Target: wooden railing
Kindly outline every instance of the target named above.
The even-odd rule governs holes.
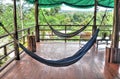
[[[76,41],[80,41],[78,40],[83,39],[84,41],[84,38],[80,38],[80,35],[81,33],[77,35],[74,37],[68,39],[64,38],[61,38],[55,35],[49,27],[48,25],[39,25],[40,29],[40,39],[41,41],[50,40],[59,40],[60,41],[61,40],[66,42],[67,41],[73,40]],[[73,32],[79,29],[83,26],[85,25],[52,25],[52,27],[59,31],[61,31],[65,33],[66,33],[70,32],[68,31]],[[96,26],[100,26],[101,29],[100,28],[99,37],[103,36],[102,35],[102,32],[107,32],[108,33],[108,37],[112,32],[112,28],[110,31],[110,29],[106,29],[106,28],[104,30],[100,30],[105,27],[108,27],[109,28],[110,27],[111,29],[112,25],[100,25],[102,26],[98,25]],[[82,32],[91,32],[92,34],[92,28],[90,28],[94,25],[88,25],[88,27]],[[55,27],[61,27],[63,28],[59,28],[59,29]],[[72,28],[72,29],[69,28],[73,27]]]
[[[9,65],[16,58],[15,55],[9,58],[9,56],[10,54],[14,54],[15,49],[14,49],[14,40],[11,38],[12,41],[10,41],[8,43],[6,43],[0,46],[0,50],[1,50],[0,54],[2,54],[2,55],[0,55],[0,64],[1,66],[0,66],[0,71],[2,71],[3,69],[6,68],[7,65]],[[18,30],[18,35],[19,35],[19,41],[22,42],[22,44],[25,44],[26,39],[27,35],[29,35],[30,33],[34,31],[34,27],[25,28],[26,29]],[[9,34],[7,34],[0,36],[0,39],[9,38]],[[6,60],[6,62],[4,64],[1,64],[3,60]],[[20,50],[19,56],[24,51]],[[8,46],[11,45],[11,48],[10,49],[8,49],[9,47]],[[14,32],[11,32],[12,35],[14,35]],[[24,35],[22,35],[22,32],[24,32]],[[4,49],[2,50],[2,49]],[[1,52],[3,52],[1,53]],[[33,31],[32,30],[33,30]]]

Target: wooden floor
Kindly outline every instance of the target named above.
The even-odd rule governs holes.
[[[120,76],[119,65],[115,64],[111,64],[105,63],[105,49],[103,48],[98,48],[98,50],[96,50],[95,51],[94,46],[83,58],[76,63],[72,65],[65,67],[53,67],[47,66],[43,64],[38,62],[27,55],[26,54],[22,57],[20,61],[15,61],[7,67],[4,71],[0,73],[0,79],[120,79]],[[78,43],[73,43],[69,42],[65,44],[66,43],[53,42],[49,42],[45,43],[42,42],[37,44],[37,51],[36,53],[41,56],[48,59],[58,59],[73,55],[77,50],[81,48]]]

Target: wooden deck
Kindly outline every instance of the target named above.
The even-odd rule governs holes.
[[[96,50],[95,51],[94,46],[81,60],[74,64],[66,67],[53,67],[47,66],[43,64],[38,62],[27,55],[25,53],[24,55],[21,59],[20,61],[15,61],[12,63],[4,70],[0,73],[0,79],[120,79],[120,76],[119,65],[115,64],[109,64],[105,63],[105,49],[100,49]],[[37,46],[37,51],[36,53],[41,56],[48,59],[58,59],[73,55],[78,49],[80,49],[79,43],[73,43],[69,42],[65,44],[65,43],[52,42],[46,43],[38,43]]]

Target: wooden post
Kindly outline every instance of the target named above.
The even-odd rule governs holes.
[[[96,23],[97,11],[97,0],[95,0],[94,11],[94,21],[92,22],[94,22],[92,30],[92,35],[93,35],[97,28]]]
[[[118,48],[111,48],[111,49],[110,62],[111,63],[120,63],[120,49]]]
[[[66,35],[67,27],[67,26],[65,26],[65,33]],[[66,44],[67,40],[65,37],[65,42]]]
[[[4,55],[7,55],[7,49],[5,45],[4,48]]]
[[[120,52],[119,47],[119,37],[120,23],[120,0],[114,0],[114,20],[113,24],[114,22],[113,27],[113,31],[112,36],[113,34],[112,39],[112,45],[111,46],[113,49],[111,53],[111,62],[114,63],[120,63],[119,59],[120,61],[120,56],[119,52],[120,54],[119,50]]]
[[[29,35],[27,36],[28,46],[28,50],[33,51],[31,52],[36,52],[36,48],[35,37],[34,35]]]
[[[39,14],[38,5],[38,0],[35,0],[35,25],[36,23],[35,27],[36,37],[36,42],[40,42],[39,30],[38,19],[38,12]]]
[[[25,36],[23,36],[23,44],[25,44]]]
[[[17,19],[16,6],[16,0],[14,0],[14,12],[13,10],[14,16],[14,30],[15,34],[14,32],[14,38],[18,40],[18,36],[17,27]],[[16,60],[20,60],[19,53],[19,48],[17,43],[15,42],[14,41],[14,46],[15,52]]]
[[[28,35],[30,35],[30,27],[27,31]]]
[[[111,48],[107,47],[106,48],[105,61],[106,63],[110,63],[110,58],[111,52]]]
[[[112,36],[113,34],[112,39],[112,47],[114,48],[118,48],[119,46],[119,37],[120,23],[120,0],[114,0],[114,4],[115,2],[114,7],[115,5],[114,10],[114,20],[113,24],[114,22],[113,27],[113,31]]]
[[[120,55],[119,42],[119,37],[120,23],[120,0],[114,0],[114,4],[115,2],[114,7],[114,18],[113,22],[114,20],[113,24],[114,22],[113,27],[112,40],[112,45],[111,45],[109,54],[110,56],[109,55],[110,61],[110,63],[120,63]],[[107,52],[106,51],[106,53],[107,53]]]

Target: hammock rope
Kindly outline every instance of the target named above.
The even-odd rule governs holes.
[[[106,15],[107,13],[107,10],[106,8],[104,15],[102,17],[101,24],[100,24],[101,26],[104,20],[106,16],[107,17]]]
[[[78,30],[74,32],[66,34],[67,33],[62,33],[56,30],[50,25],[45,16],[42,10],[41,11],[41,12],[47,24],[54,34],[60,37],[65,38],[69,38],[75,36],[84,30],[91,22],[94,18],[94,16],[92,17],[88,23]]]

